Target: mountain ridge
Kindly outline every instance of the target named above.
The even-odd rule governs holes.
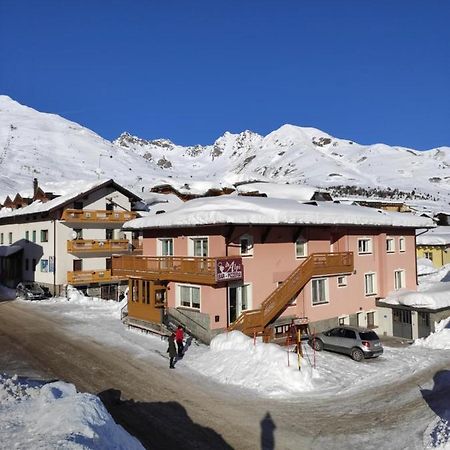
[[[307,184],[337,192],[347,187],[369,191],[377,189],[388,194],[396,191],[419,199],[436,198],[441,207],[449,209],[450,189],[450,146],[421,151],[403,147],[383,144],[361,145],[354,141],[334,137],[316,128],[286,124],[264,136],[249,130],[238,133],[226,132],[209,145],[181,146],[167,139],[144,139],[125,132],[111,142],[85,127],[54,114],[40,112],[18,103],[6,96],[0,96],[0,195],[5,197],[31,185],[32,178],[36,177],[43,182],[83,179],[92,180],[102,177],[114,178],[121,184],[137,193],[146,192],[152,185],[170,182],[175,185],[204,180],[220,186],[255,180],[294,184]]]

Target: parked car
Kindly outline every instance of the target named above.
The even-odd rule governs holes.
[[[317,351],[327,350],[350,355],[354,361],[361,361],[365,358],[375,358],[379,356],[383,353],[383,347],[377,334],[372,330],[363,328],[348,326],[340,326],[318,334],[314,337],[310,337],[309,342],[312,347]]]
[[[27,300],[39,300],[47,298],[47,295],[39,284],[35,282],[20,282],[16,288],[16,297]]]

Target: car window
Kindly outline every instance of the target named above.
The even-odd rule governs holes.
[[[345,331],[344,329],[344,337],[352,339],[356,339],[356,335],[355,331],[346,329]]]
[[[328,333],[329,336],[331,336],[335,337],[340,336],[340,329],[338,328],[336,328],[331,330]]]
[[[361,339],[364,340],[370,341],[375,340],[379,340],[379,339],[378,335],[374,332],[373,331],[370,331],[366,332],[360,332],[359,334]]]

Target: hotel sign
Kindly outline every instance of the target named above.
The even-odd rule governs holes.
[[[237,258],[216,259],[215,276],[216,282],[229,281],[235,281],[243,279],[243,269],[242,258],[237,257]]]

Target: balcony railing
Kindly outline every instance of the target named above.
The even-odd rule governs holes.
[[[89,210],[67,209],[63,211],[61,219],[69,223],[88,224],[94,223],[113,224],[121,225],[125,222],[137,218],[137,213],[129,211],[107,210]]]
[[[104,282],[115,282],[127,279],[125,278],[127,277],[113,276],[111,270],[93,270],[91,271],[71,271],[67,272],[67,280],[68,284],[76,285],[85,284],[99,283]]]
[[[114,275],[140,277],[151,280],[155,280],[198,283],[201,284],[214,285],[218,283],[217,272],[217,262],[236,261],[237,258],[227,257],[214,258],[194,257],[160,256],[162,257],[148,256],[140,256],[124,255],[122,256],[113,256],[112,261],[112,270]],[[243,276],[236,273],[231,277],[226,279],[230,281],[239,279]]]
[[[77,239],[73,240],[67,241],[67,252],[76,254],[81,253],[106,253],[104,254],[113,253],[123,253],[130,252],[132,249],[131,245],[129,241],[125,239],[115,240],[92,240]]]

